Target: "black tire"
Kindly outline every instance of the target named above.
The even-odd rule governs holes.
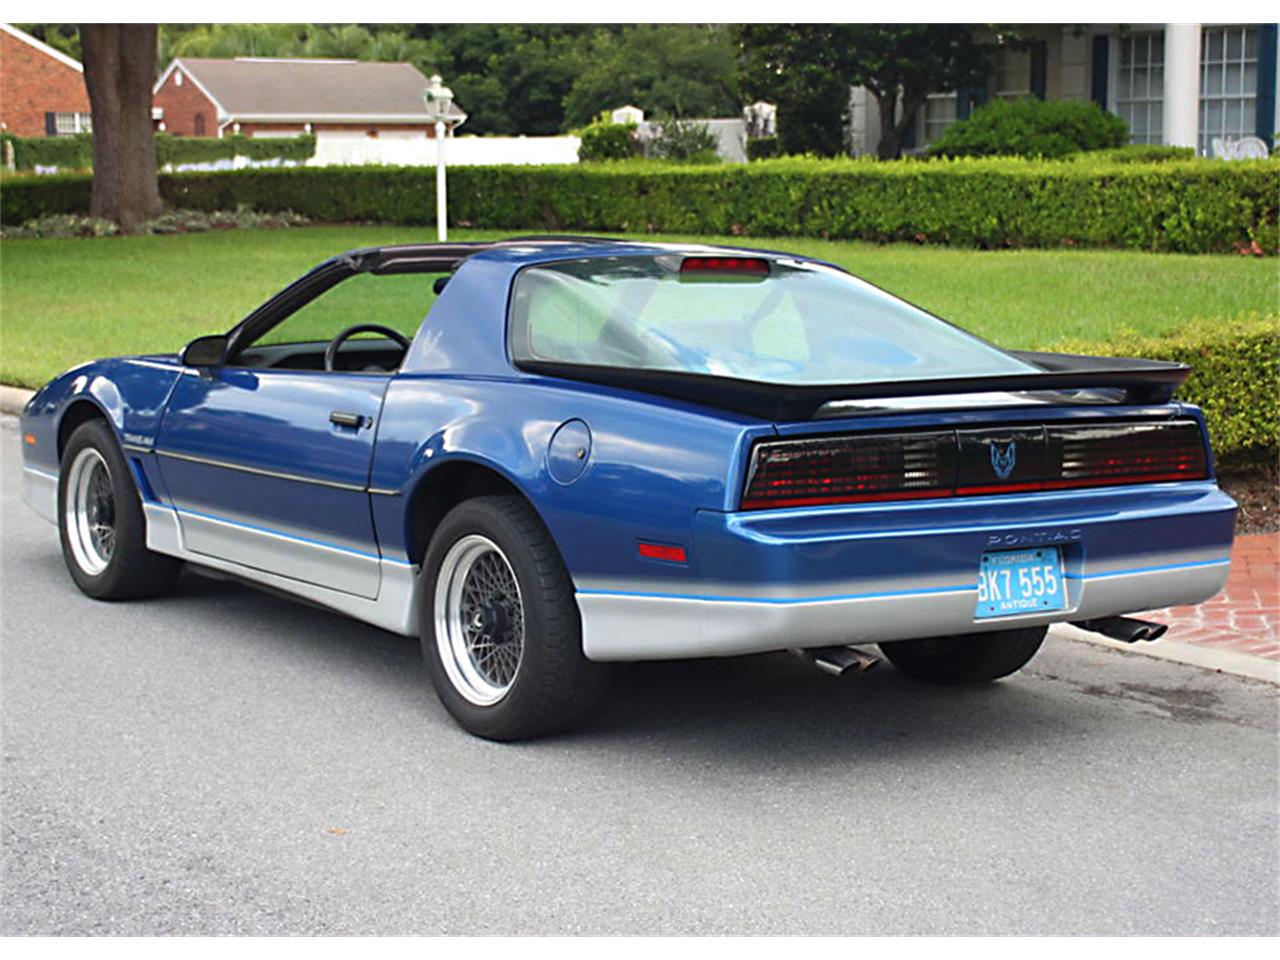
[[[58,521],[63,557],[72,579],[83,593],[95,599],[112,601],[145,598],[159,595],[171,590],[182,565],[180,560],[147,550],[146,525],[140,498],[130,469],[108,425],[102,420],[91,420],[77,427],[68,441],[61,459],[58,489]],[[72,467],[85,450],[95,450],[106,468],[112,500],[114,528],[114,546],[104,568],[98,571],[88,570],[76,556],[68,527],[67,504]]]
[[[992,681],[1010,675],[1025,666],[1039,650],[1047,632],[1047,626],[1040,626],[981,634],[899,641],[881,644],[880,651],[899,671],[916,680],[943,685],[959,685]]]
[[[435,690],[446,709],[463,728],[483,738],[501,741],[526,739],[562,731],[578,722],[597,702],[603,681],[603,668],[587,660],[582,651],[581,624],[572,584],[554,541],[537,514],[523,498],[515,496],[482,496],[464,502],[449,512],[437,528],[428,547],[420,578],[420,634],[424,659]],[[447,634],[443,642],[437,637],[436,596],[441,570],[452,549],[484,537],[499,549],[517,583],[522,617],[522,648],[517,666],[504,695],[494,703],[477,704],[464,693],[465,683],[453,680],[445,661],[451,650]]]

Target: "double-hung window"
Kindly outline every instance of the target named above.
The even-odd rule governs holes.
[[[1128,123],[1131,143],[1162,143],[1162,127],[1164,66],[1164,38],[1162,33],[1135,33],[1119,36],[1118,41],[1118,57],[1116,79],[1115,112]]]
[[[1247,26],[1203,28],[1201,38],[1201,61],[1199,135],[1199,153],[1210,154],[1214,138],[1236,139],[1256,134],[1258,71],[1258,29]]]
[[[957,94],[953,93],[928,94],[924,106],[924,139],[927,144],[932,144],[940,138],[948,127],[957,121]]]

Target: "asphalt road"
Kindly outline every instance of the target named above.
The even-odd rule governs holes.
[[[490,745],[456,730],[429,691],[414,642],[246,588],[185,575],[172,598],[128,605],[99,604],[78,594],[64,571],[53,530],[21,504],[16,430],[10,418],[1,423],[2,469],[2,913],[0,934],[297,933],[1280,933],[1277,689],[1255,682],[1057,639],[1017,678],[979,690],[938,690],[911,684],[886,666],[860,678],[833,679],[786,655],[619,669],[608,707],[586,733],[521,746]]]

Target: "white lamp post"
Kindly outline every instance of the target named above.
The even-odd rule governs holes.
[[[436,74],[430,78],[429,85],[424,92],[424,99],[429,122],[433,122],[437,151],[436,178],[436,198],[438,239],[441,243],[447,240],[447,212],[445,152],[446,125],[453,99],[453,92],[442,83],[442,78]]]

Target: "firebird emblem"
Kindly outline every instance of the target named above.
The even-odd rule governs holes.
[[[1003,480],[1008,478],[1014,470],[1016,463],[1016,441],[1010,441],[1002,452],[997,443],[991,442],[989,446],[992,466],[997,478]]]

